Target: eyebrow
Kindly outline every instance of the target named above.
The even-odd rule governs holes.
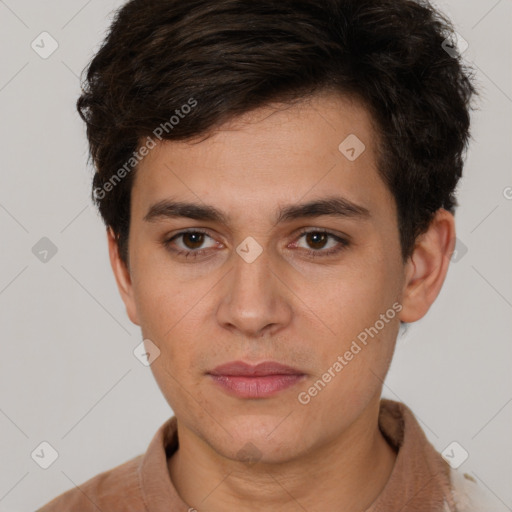
[[[306,203],[289,205],[279,208],[275,224],[282,223],[304,218],[313,218],[321,216],[330,216],[344,218],[357,218],[363,220],[369,219],[371,215],[368,209],[345,198],[335,196],[311,201]],[[165,199],[152,205],[142,220],[152,222],[162,219],[185,217],[196,220],[217,222],[222,224],[229,225],[229,217],[224,213],[215,207],[196,203],[176,201]]]

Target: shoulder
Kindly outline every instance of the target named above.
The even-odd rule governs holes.
[[[508,512],[510,509],[479,482],[469,474],[451,468],[450,471],[450,477],[452,485],[452,496],[457,512]]]
[[[58,496],[38,510],[36,512],[62,512],[66,511],[95,512],[99,509],[103,512],[141,512],[145,509],[139,482],[139,466],[144,455],[140,455],[116,467],[101,473]]]

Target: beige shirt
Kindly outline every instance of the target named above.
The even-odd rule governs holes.
[[[385,487],[379,496],[366,512],[491,512],[490,507],[483,510],[472,508],[471,500],[463,490],[460,496],[453,490],[452,479],[453,471],[428,441],[412,412],[403,404],[382,398],[380,407],[379,426],[385,438],[398,453],[393,470]],[[192,509],[179,496],[170,478],[167,461],[178,447],[176,420],[174,415],[162,425],[154,436],[146,452],[112,469],[97,475],[81,485],[69,490],[41,508],[38,512],[186,512]],[[477,485],[470,482],[470,488]]]

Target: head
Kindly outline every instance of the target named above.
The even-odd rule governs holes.
[[[105,222],[113,270],[129,316],[161,353],[151,366],[161,390],[181,422],[217,452],[233,459],[249,441],[258,447],[267,461],[285,460],[324,444],[366,416],[369,405],[377,403],[401,322],[413,322],[424,316],[442,288],[454,242],[455,187],[462,173],[463,156],[469,137],[469,102],[475,91],[462,60],[446,53],[441,43],[451,34],[451,24],[427,4],[410,1],[300,0],[291,1],[195,0],[189,2],[132,0],[117,13],[107,38],[89,66],[78,109],[84,119],[94,164],[93,197]],[[271,359],[301,370],[304,380],[272,397],[245,399],[228,395],[212,383],[209,372],[219,365],[236,359],[255,364]],[[293,411],[293,420],[274,426]]]

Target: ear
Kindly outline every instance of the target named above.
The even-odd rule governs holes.
[[[109,254],[111,265],[121,297],[125,305],[128,316],[133,323],[137,325],[140,325],[137,312],[130,272],[126,265],[122,260],[119,253],[119,248],[114,234],[111,228],[107,227],[107,235]]]
[[[436,212],[427,231],[418,237],[413,253],[406,264],[406,275],[402,297],[402,309],[399,316],[400,320],[407,323],[414,322],[422,318],[427,312],[439,293],[446,277],[450,261],[455,245],[455,224],[454,215],[442,208]]]

